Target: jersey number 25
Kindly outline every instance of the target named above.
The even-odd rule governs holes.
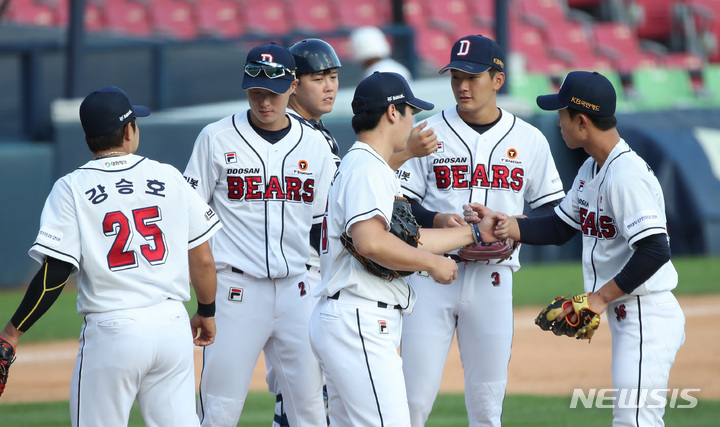
[[[158,207],[155,206],[132,210],[134,227],[124,213],[120,211],[109,212],[105,216],[103,223],[103,231],[106,236],[115,236],[115,240],[107,256],[108,264],[111,271],[118,271],[137,267],[137,256],[134,250],[128,250],[135,230],[138,231],[148,243],[140,246],[140,251],[143,257],[152,265],[156,265],[164,263],[167,256],[164,234],[155,223],[162,220],[162,216]]]

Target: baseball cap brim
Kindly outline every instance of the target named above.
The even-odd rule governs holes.
[[[148,107],[140,105],[132,105],[134,116],[139,117],[146,117],[150,115],[150,110]]]
[[[451,69],[453,69],[473,74],[479,74],[483,73],[487,71],[492,67],[488,65],[471,62],[461,61],[452,61],[438,72],[441,74]]]
[[[434,109],[434,104],[431,103],[426,101],[421,100],[417,98],[414,98],[406,102],[407,104],[417,109],[428,111]]]
[[[268,90],[278,94],[286,93],[289,89],[294,79],[291,75],[289,80],[285,76],[273,79],[267,77],[261,73],[257,76],[253,77],[246,74],[243,77],[242,89],[245,90],[255,88],[259,88]]]
[[[542,95],[537,97],[536,100],[537,105],[542,109],[548,111],[558,110],[563,109],[568,107],[560,99],[558,94],[552,94],[548,95]]]

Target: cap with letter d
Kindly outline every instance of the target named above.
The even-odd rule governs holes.
[[[130,121],[134,117],[145,117],[149,115],[150,111],[147,107],[139,105],[132,105],[126,93],[117,87],[113,86],[109,86],[90,93],[83,101],[80,106],[79,112],[81,123],[87,137],[94,138],[111,133],[120,128]]]
[[[246,58],[242,86],[243,90],[254,88],[266,89],[278,94],[282,94],[288,91],[292,83],[296,78],[295,74],[296,64],[294,57],[288,49],[275,43],[268,43],[256,47],[250,50]]]
[[[479,35],[470,35],[462,38],[455,42],[451,51],[451,58],[449,63],[438,72],[443,73],[450,69],[454,69],[473,74],[480,74],[492,68],[504,72],[505,56],[504,50],[492,39]]]
[[[355,91],[352,103],[352,110],[354,114],[387,107],[392,104],[396,105],[406,103],[412,107],[422,110],[433,110],[434,104],[416,98],[412,92],[405,78],[401,75],[397,73],[376,71],[372,74],[361,81]]]
[[[543,95],[537,97],[536,102],[541,109],[550,111],[571,108],[590,114],[603,117],[608,117],[614,115],[616,107],[616,92],[611,82],[604,76],[598,72],[578,71],[572,71],[565,77],[557,94]]]

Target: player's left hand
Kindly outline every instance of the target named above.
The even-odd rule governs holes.
[[[216,332],[215,317],[204,317],[195,313],[191,319],[190,322],[194,345],[202,347],[203,346],[208,346],[214,342]]]
[[[433,128],[427,128],[427,122],[422,122],[413,128],[407,142],[406,149],[410,157],[410,158],[427,156],[437,150],[438,139]]]

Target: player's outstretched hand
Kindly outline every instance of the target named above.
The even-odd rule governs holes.
[[[479,203],[473,202],[474,203],[464,204],[463,207],[463,212],[464,220],[468,223],[477,223],[486,215],[493,212],[492,210],[485,206]]]
[[[434,216],[433,223],[433,228],[447,228],[459,226],[468,225],[467,224],[460,215],[448,213],[440,213]]]
[[[196,346],[205,346],[213,344],[216,332],[215,317],[204,317],[195,313],[190,321],[191,327],[191,332],[193,337],[193,341]]]
[[[449,284],[457,278],[457,263],[451,259],[438,255],[434,257],[433,262],[427,272],[435,281],[441,284]]]
[[[427,128],[427,122],[422,122],[413,129],[408,139],[406,148],[410,157],[410,158],[417,157],[424,157],[436,151],[438,140],[433,128]]]

